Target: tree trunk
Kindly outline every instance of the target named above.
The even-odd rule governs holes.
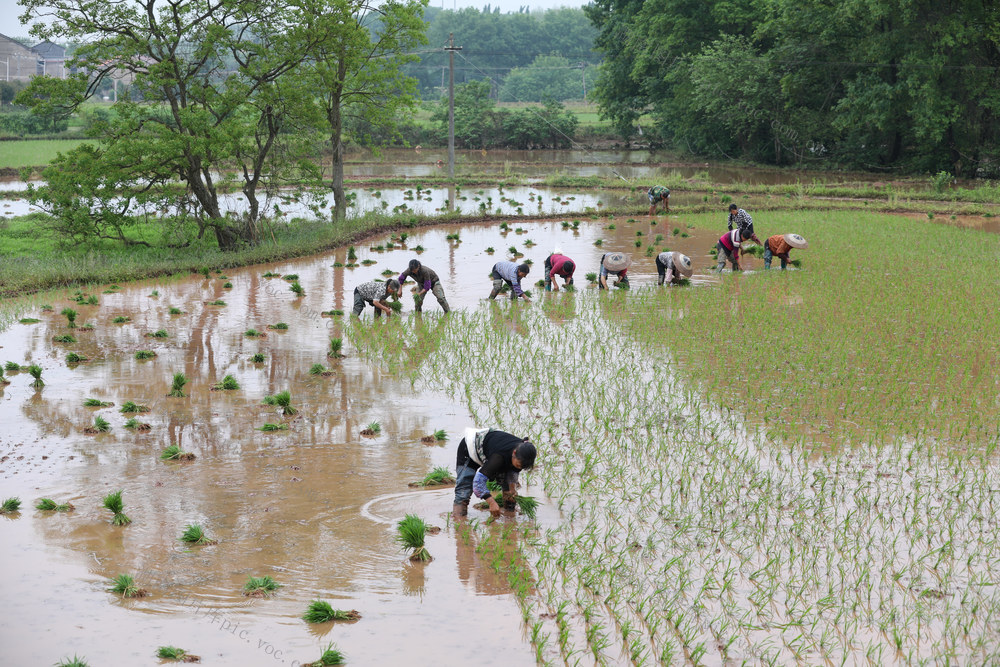
[[[334,207],[334,222],[343,221],[346,217],[347,202],[344,187],[343,149],[342,130],[342,110],[343,84],[346,78],[346,62],[342,55],[338,63],[337,82],[329,94],[328,121],[330,126],[332,155],[332,181],[331,186],[335,200]]]

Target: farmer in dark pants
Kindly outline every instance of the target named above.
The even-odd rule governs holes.
[[[679,284],[682,278],[688,278],[692,275],[693,269],[691,259],[687,256],[675,251],[670,253],[669,251],[658,254],[655,261],[659,279],[657,284],[662,286],[665,282],[669,287],[673,284]]]
[[[731,262],[733,271],[742,271],[739,262],[739,252],[743,239],[739,229],[735,229],[726,233],[722,236],[717,244],[717,255],[718,259],[717,272],[721,273],[725,266],[727,260]]]
[[[411,259],[406,270],[397,278],[401,287],[406,281],[411,276],[417,284],[417,290],[414,295],[415,307],[415,312],[421,312],[424,299],[427,292],[431,292],[436,297],[444,312],[448,313],[450,309],[438,276],[434,271],[424,266],[416,259]]]
[[[619,279],[625,286],[629,286],[629,280],[627,274],[628,267],[632,264],[631,256],[625,253],[613,252],[602,255],[599,272],[598,287],[602,290],[608,289],[607,279],[611,273],[615,273]]]
[[[789,254],[792,248],[807,248],[807,243],[803,237],[797,234],[785,234],[770,236],[764,245],[764,252],[763,257],[765,270],[770,268],[773,257],[778,257],[780,261],[781,270],[785,270],[788,262],[790,261]]]
[[[657,185],[652,187],[648,190],[647,195],[650,204],[649,213],[650,217],[654,216],[657,206],[662,203],[666,212],[670,212],[669,201],[670,191],[668,187]]]
[[[511,301],[515,300],[521,296],[525,301],[530,302],[531,300],[524,292],[521,286],[521,280],[528,275],[531,267],[527,264],[516,265],[512,262],[508,261],[502,261],[495,264],[492,270],[491,276],[493,280],[493,287],[489,299],[494,299],[500,292],[505,282],[511,289]]]
[[[394,296],[398,299],[401,294],[401,289],[397,280],[390,279],[384,282],[375,280],[358,285],[354,290],[354,302],[353,315],[359,318],[366,304],[371,304],[375,309],[375,318],[380,317],[383,312],[389,317],[392,313],[392,309],[387,304],[389,297]]]
[[[453,519],[458,520],[467,517],[470,498],[473,493],[479,498],[488,502],[492,517],[500,516],[500,506],[487,488],[487,480],[493,480],[501,485],[505,506],[510,505],[509,509],[513,509],[513,500],[517,494],[517,483],[519,472],[533,467],[536,455],[536,447],[528,440],[500,430],[467,428],[458,448],[456,462],[456,481],[453,511]]]
[[[544,264],[544,282],[546,291],[559,291],[559,286],[555,276],[563,277],[565,286],[573,285],[573,275],[575,271],[575,263],[569,258],[562,254],[559,249],[554,249],[552,254],[545,259]]]
[[[730,204],[729,208],[728,223],[728,230],[738,229],[743,240],[752,240],[758,245],[763,245],[755,233],[751,216],[744,210],[740,208],[735,204]]]

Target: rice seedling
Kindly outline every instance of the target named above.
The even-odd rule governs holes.
[[[217,391],[225,390],[226,391],[237,390],[241,388],[237,380],[231,375],[225,375],[223,380],[213,385],[212,390]]]
[[[311,603],[301,618],[307,622],[315,624],[333,621],[355,621],[361,619],[361,614],[355,610],[342,610],[333,608],[331,604],[325,601],[320,600],[316,600]]]
[[[176,373],[173,377],[171,390],[167,395],[171,397],[185,397],[186,395],[183,390],[185,385],[188,383],[188,379],[184,373]]]
[[[256,353],[250,356],[250,362],[256,364],[264,363],[266,359],[265,355],[262,353]]]
[[[112,513],[112,525],[119,526],[127,525],[131,523],[131,519],[124,514],[124,503],[122,497],[123,493],[122,489],[108,494],[103,498],[103,507]]]
[[[137,360],[145,360],[153,358],[157,356],[156,352],[149,350],[139,350],[135,352],[134,358]]]
[[[519,511],[533,520],[536,518],[537,508],[540,503],[536,498],[530,496],[516,495],[515,500]]]
[[[130,400],[121,405],[120,412],[124,414],[133,413],[145,413],[150,411],[150,407],[146,405],[136,403]]]
[[[153,289],[149,295],[150,298],[154,298],[159,297],[159,294],[158,290]]]
[[[280,322],[272,325],[268,325],[268,329],[279,330],[288,330],[289,327],[287,323]]]
[[[317,363],[312,365],[309,371],[309,374],[315,376],[324,376],[332,374],[332,371],[330,371],[322,364]]]
[[[261,338],[266,337],[266,333],[257,330],[253,328],[247,329],[244,333],[244,337],[255,338]]]
[[[322,312],[321,315],[332,317],[338,317],[344,315],[344,310],[334,309],[332,310]]]
[[[262,426],[257,429],[263,432],[272,432],[277,431],[288,430],[289,426],[284,423],[278,424],[266,423]]]
[[[386,269],[381,272],[381,276],[382,275],[386,277],[390,277],[395,275],[394,271],[390,269]]]
[[[41,306],[41,310],[44,312],[53,312],[54,310],[53,306],[48,304],[46,304]]]
[[[0,504],[0,514],[8,514],[16,512],[20,509],[21,502],[18,497],[12,497],[4,500],[2,504]]]
[[[114,406],[114,402],[108,402],[93,398],[87,398],[84,402],[85,407],[96,407],[101,408]]]
[[[289,281],[296,281],[300,278],[298,274],[288,274],[283,276],[283,279]]]
[[[118,316],[112,319],[112,324],[121,324],[131,322],[131,318],[128,316]]]
[[[435,440],[442,442],[447,440],[448,438],[446,431],[443,429],[438,429],[433,434]]]
[[[491,255],[495,253],[495,249],[492,247],[487,247],[485,250],[486,253]]]
[[[395,312],[401,312],[403,306],[403,302],[396,300],[392,300],[394,301],[389,301],[387,305]]]
[[[265,405],[273,405],[282,408],[282,415],[291,416],[297,414],[297,409],[290,405],[290,392],[286,390],[273,395],[267,396],[262,400]]]
[[[217,540],[209,539],[205,533],[203,527],[198,524],[188,524],[179,539],[189,544],[200,545],[212,545],[217,544]]]
[[[361,430],[360,435],[368,437],[372,437],[376,436],[380,434],[382,429],[380,424],[376,419],[368,424],[365,428]]]
[[[90,305],[98,305],[99,303],[98,297],[95,295],[90,295],[86,300],[85,304]]]
[[[147,431],[151,430],[151,425],[144,422],[140,422],[137,418],[133,417],[127,420],[123,426],[128,429],[139,431]]]
[[[344,356],[341,351],[343,344],[343,340],[340,338],[331,338],[329,344],[327,356],[333,358],[340,358]]]
[[[78,313],[74,310],[70,308],[64,308],[60,313],[65,316],[67,320],[67,324],[69,328],[75,328],[75,323]]]
[[[227,281],[223,284],[223,288],[225,289],[229,289],[233,288],[233,284],[232,283]]]
[[[261,577],[249,577],[243,588],[243,595],[254,597],[270,597],[281,585],[268,575]]]
[[[69,334],[65,334],[63,335],[55,336],[53,339],[54,342],[59,343],[76,343],[77,339],[73,336]]]
[[[22,324],[34,324],[40,322],[40,320],[36,318],[32,318],[28,317],[30,318],[22,318],[18,321]]]
[[[7,385],[11,384],[9,383],[11,382],[4,377],[4,372],[2,368],[0,368],[0,386]]]
[[[421,481],[409,483],[410,487],[418,487],[441,486],[454,484],[455,478],[449,470],[445,467],[434,467]]]
[[[418,245],[413,249],[417,254],[421,253],[425,251],[425,249],[422,245]]]
[[[8,372],[17,372],[22,370],[21,366],[15,362],[7,361],[4,366],[4,370]]]
[[[172,306],[168,308],[168,314],[171,315],[176,315],[183,314],[184,311],[183,311],[179,308]]]
[[[345,664],[345,657],[341,651],[339,651],[334,643],[330,642],[321,655],[319,659],[311,663],[304,664],[303,667],[325,667]]]
[[[40,378],[43,372],[43,368],[36,364],[30,364],[26,369],[33,379],[31,386],[36,389],[44,388],[44,381]]]
[[[370,266],[378,263],[374,260],[370,259],[365,259],[360,262],[361,265],[366,266]]]
[[[352,245],[353,246],[349,246],[347,254],[347,259],[352,262],[357,260],[356,248]]]
[[[75,352],[71,352],[66,355],[66,360],[68,364],[75,364],[85,362],[89,359]],[[2,372],[0,372],[0,377],[2,377]]]
[[[169,646],[162,646],[157,648],[157,656],[161,659],[178,661],[190,663],[200,662],[201,658],[199,656],[188,653],[185,649]]]
[[[144,334],[146,337],[163,339],[164,338],[169,338],[169,334],[165,329],[161,329],[154,332]]]
[[[397,523],[397,540],[405,550],[411,551],[410,561],[426,562],[432,559],[425,546],[425,538],[428,528],[427,524],[418,516],[412,514],[408,514]]]
[[[163,450],[160,455],[160,460],[190,461],[195,459],[197,457],[192,453],[182,451],[178,445],[170,445]]]
[[[207,304],[207,305],[212,306],[225,306],[227,305],[225,301],[220,299],[218,300],[212,301]]]
[[[35,505],[36,509],[43,511],[70,512],[76,508],[70,503],[66,503],[60,504],[49,498],[42,498]]]
[[[298,297],[304,296],[305,293],[304,290],[297,280],[290,285],[290,290]]]
[[[71,658],[64,658],[54,667],[89,667],[89,664],[82,658],[75,655]]]
[[[268,271],[264,273],[262,277],[266,278],[281,277],[281,274],[272,272]]]
[[[111,587],[107,590],[119,595],[123,598],[135,598],[147,596],[148,592],[144,589],[140,589],[131,575],[127,574],[120,574],[110,579]]]
[[[596,283],[597,279],[598,276],[596,272],[590,272],[585,275],[586,280],[590,283]]]

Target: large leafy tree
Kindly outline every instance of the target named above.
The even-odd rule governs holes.
[[[36,38],[83,43],[74,53],[72,65],[84,74],[82,88],[66,87],[64,93],[33,83],[25,93],[51,104],[76,105],[101,87],[109,77],[123,78],[131,84],[132,98],[118,100],[111,122],[100,129],[98,150],[85,156],[69,154],[52,166],[68,174],[80,167],[114,174],[113,183],[124,199],[169,191],[177,178],[186,185],[192,213],[205,230],[212,229],[221,248],[230,249],[261,239],[263,212],[258,198],[264,174],[276,174],[289,164],[287,152],[276,151],[295,99],[279,90],[279,80],[308,57],[325,34],[317,24],[315,8],[303,0],[280,0],[264,3],[235,0],[126,0],[106,3],[87,0],[19,0],[24,9],[23,22],[44,18],[31,29]],[[220,200],[221,183],[235,178],[250,207],[239,216],[228,215]],[[67,192],[38,192],[41,200],[73,201],[73,178],[58,178],[54,183],[71,189]],[[100,179],[81,179],[75,203],[82,206],[100,199],[82,189],[89,183],[103,188]]]

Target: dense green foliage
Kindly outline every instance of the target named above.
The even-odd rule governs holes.
[[[828,161],[860,167],[944,171],[957,175],[996,175],[1000,170],[994,156],[1000,143],[1000,19],[988,4],[964,0],[938,6],[906,0],[851,1],[843,3],[740,0],[736,2],[675,3],[664,0],[598,0],[585,9],[600,31],[596,44],[606,55],[596,93],[602,108],[625,137],[634,135],[638,116],[650,110],[656,126],[642,128],[647,139],[710,156],[739,157],[774,163]]]

